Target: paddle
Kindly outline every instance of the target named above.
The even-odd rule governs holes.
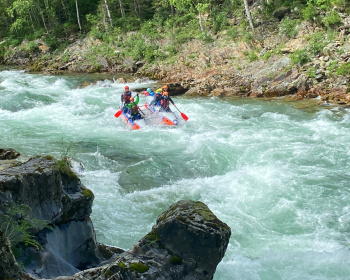
[[[146,116],[144,112],[141,110],[139,106],[138,107],[139,111],[145,116]]]
[[[179,111],[183,119],[186,121],[188,120],[188,117],[177,108],[173,102],[174,107]]]
[[[118,110],[114,116],[117,118],[122,114],[122,110],[119,110],[119,112]]]

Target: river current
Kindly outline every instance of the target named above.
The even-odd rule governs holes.
[[[85,186],[94,192],[95,198],[91,217],[96,231],[98,241],[110,245],[128,249],[149,231],[158,216],[176,201],[186,199],[199,200],[207,204],[217,217],[230,226],[232,234],[225,256],[217,268],[214,280],[327,279],[350,279],[350,110],[327,106],[315,106],[312,102],[288,102],[284,100],[193,98],[173,95],[174,104],[189,118],[186,123],[179,114],[180,124],[176,128],[156,125],[136,131],[129,128],[121,118],[115,118],[124,84],[100,78],[87,87],[81,87],[82,83],[93,78],[87,75],[57,76],[31,74],[16,70],[1,70],[0,78],[0,147],[17,149],[24,157],[49,154],[58,158],[67,155],[84,166],[82,170],[77,163],[75,170]],[[139,79],[129,83],[131,90],[156,87],[155,82]]]

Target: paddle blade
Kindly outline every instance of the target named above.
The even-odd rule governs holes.
[[[181,113],[182,118],[186,121],[188,120],[188,117],[183,113]]]
[[[120,110],[114,115],[117,119],[122,113],[122,110]]]

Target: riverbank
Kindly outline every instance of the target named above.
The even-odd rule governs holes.
[[[21,65],[30,71],[56,74],[68,72],[85,73],[107,72],[112,73],[127,73],[139,77],[148,77],[170,85],[173,93],[194,96],[234,96],[266,98],[277,97],[289,95],[298,100],[306,98],[319,98],[323,101],[343,105],[350,103],[350,41],[349,37],[350,15],[339,12],[342,24],[336,28],[331,29],[306,21],[295,21],[289,26],[295,14],[291,12],[278,19],[261,20],[257,19],[257,26],[248,39],[244,30],[232,40],[225,31],[213,36],[210,41],[193,39],[183,44],[178,52],[150,62],[145,60],[136,60],[131,56],[122,56],[120,47],[108,42],[88,36],[82,39],[72,38],[71,44],[61,52],[52,52],[43,40],[37,40],[35,49],[24,46],[29,42],[23,42],[21,46],[11,49],[3,62],[10,65]],[[156,42],[160,52],[171,45],[171,37]],[[125,34],[125,40],[133,39],[134,33]],[[125,78],[119,82],[128,82]]]

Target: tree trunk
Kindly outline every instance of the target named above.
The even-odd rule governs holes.
[[[123,7],[122,0],[119,0],[119,4],[122,18],[126,17],[125,16],[125,12]]]
[[[113,25],[112,20],[108,4],[107,0],[105,0],[105,4],[107,12],[108,17],[110,22],[111,28]]]
[[[42,10],[40,13],[43,23],[45,29],[47,34],[49,33],[48,30],[47,25],[46,27],[46,23]]]
[[[76,5],[77,19],[80,31],[81,33],[82,28],[81,27],[79,13],[78,4],[78,0],[75,0]]]
[[[204,31],[203,25],[202,22],[201,13],[202,12],[198,11],[198,15],[200,28],[203,33]]]
[[[244,3],[246,15],[250,25],[252,29],[253,30],[254,30],[254,26],[253,23],[249,9],[248,3],[247,0],[244,0]]]

